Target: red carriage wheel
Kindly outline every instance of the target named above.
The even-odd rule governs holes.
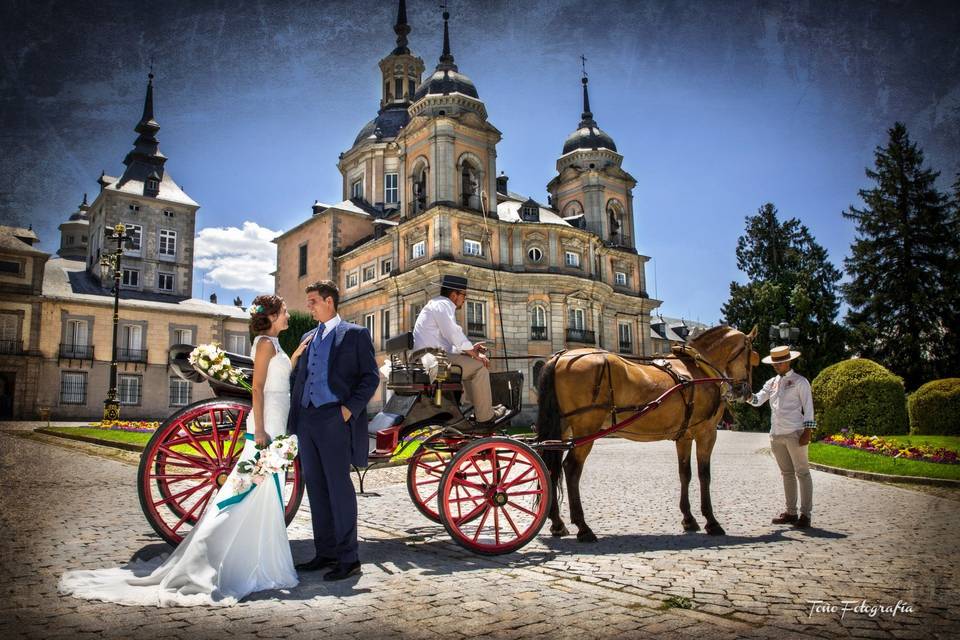
[[[251,409],[249,400],[238,398],[214,398],[192,404],[167,419],[150,439],[141,457],[138,475],[138,491],[142,510],[154,531],[170,544],[177,545],[200,518],[233,468],[244,446],[245,420]],[[283,492],[286,523],[290,523],[295,515],[303,495],[303,481],[298,458],[287,476]]]
[[[441,519],[437,507],[437,496],[439,495],[440,481],[447,464],[458,449],[465,442],[465,438],[436,433],[427,438],[408,462],[407,473],[407,489],[412,502],[418,511],[433,522],[440,523]]]
[[[545,523],[552,499],[549,476],[544,462],[534,450],[521,442],[503,437],[491,437],[472,442],[461,449],[448,464],[440,482],[439,504],[441,520],[450,536],[460,545],[476,553],[494,555],[512,552],[522,547],[535,537]]]

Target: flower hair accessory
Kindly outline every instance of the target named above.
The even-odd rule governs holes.
[[[251,316],[258,313],[262,313],[264,309],[262,305],[251,305],[248,311],[250,311],[249,312]]]

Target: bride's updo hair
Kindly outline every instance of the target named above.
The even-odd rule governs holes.
[[[271,315],[279,314],[285,301],[278,295],[260,295],[253,300],[249,308],[250,316],[250,330],[252,334],[257,335],[270,329],[272,325]]]

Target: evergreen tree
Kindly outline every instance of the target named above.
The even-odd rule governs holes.
[[[857,223],[857,235],[844,266],[851,279],[842,289],[850,308],[846,319],[851,331],[850,346],[858,354],[877,361],[904,378],[907,388],[914,389],[930,379],[956,370],[958,303],[960,296],[960,234],[958,202],[950,200],[934,186],[939,173],[924,167],[923,152],[911,141],[904,125],[898,122],[889,130],[888,145],[875,149],[875,166],[866,170],[867,177],[876,183],[874,187],[858,191],[865,208],[850,207],[843,215]]]
[[[738,239],[736,252],[738,268],[748,276],[747,284],[730,283],[730,299],[722,307],[723,321],[748,332],[753,325],[759,325],[759,333],[753,347],[764,356],[771,346],[768,327],[784,322],[800,329],[800,337],[795,345],[804,355],[794,366],[798,371],[812,380],[820,370],[842,358],[844,350],[844,331],[836,322],[839,306],[837,286],[842,274],[829,260],[826,250],[817,243],[807,227],[794,217],[780,222],[776,207],[768,202],[758,210],[757,214],[746,218],[745,234]],[[768,425],[769,410],[758,411],[751,407],[733,407],[739,429],[762,430]],[[756,391],[773,371],[762,367],[756,370],[753,382]]]

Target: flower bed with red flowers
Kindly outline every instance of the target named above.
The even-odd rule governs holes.
[[[116,421],[104,420],[99,422],[90,423],[90,426],[107,430],[122,431],[142,433],[153,433],[161,424],[156,421],[126,421],[120,420]]]
[[[865,436],[845,432],[822,438],[821,443],[869,452],[895,458],[947,464],[960,464],[957,451],[941,447],[934,447],[923,445],[904,446],[896,442],[877,436]]]

